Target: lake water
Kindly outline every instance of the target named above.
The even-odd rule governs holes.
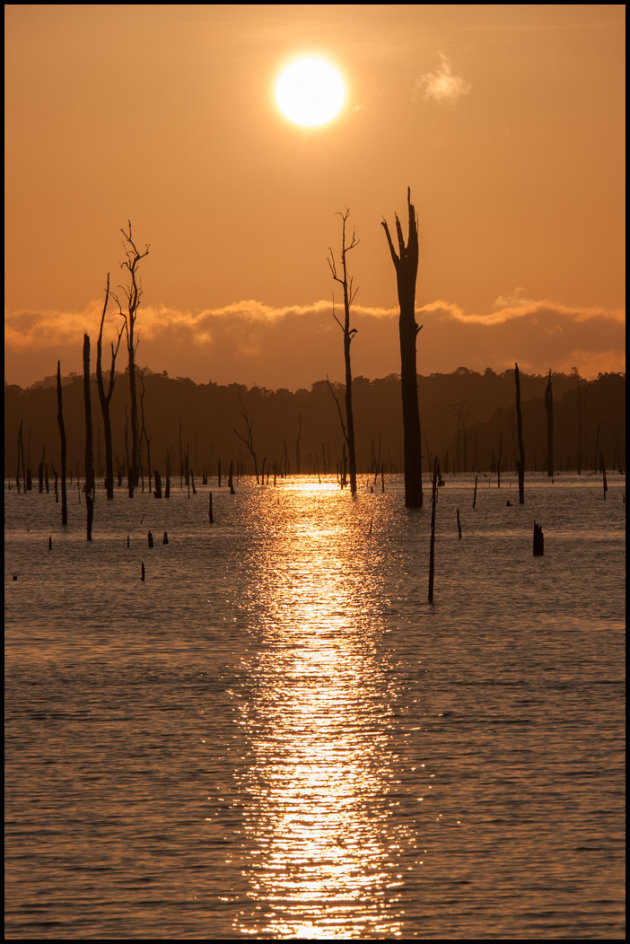
[[[401,477],[360,478],[356,501],[331,478],[296,477],[263,486],[241,478],[233,495],[213,482],[191,494],[177,482],[168,501],[120,490],[111,503],[98,491],[92,543],[85,541],[85,509],[75,485],[68,487],[69,525],[64,532],[54,494],[5,492],[5,935],[9,938],[518,938],[623,939],[625,929],[625,478],[612,475],[605,501],[600,476],[564,476],[554,481],[526,476],[524,506],[519,505],[516,481],[480,478],[473,510],[474,477],[447,478],[437,494],[434,603],[427,600],[431,493],[427,480],[423,510],[405,510]],[[534,520],[544,527],[545,556],[531,553]],[[213,497],[214,524],[208,520],[209,490]]]

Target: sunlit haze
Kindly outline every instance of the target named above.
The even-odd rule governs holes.
[[[81,370],[82,334],[97,335],[107,273],[114,288],[123,281],[121,229],[130,219],[139,247],[151,246],[141,268],[143,293],[138,320],[138,365],[197,381],[295,388],[343,377],[343,345],[331,308],[341,300],[327,264],[329,248],[339,251],[339,212],[347,208],[359,242],[349,260],[355,285],[353,371],[374,379],[399,371],[396,278],[380,220],[405,220],[407,186],[417,211],[421,252],[416,291],[419,373],[513,368],[531,372],[568,371],[575,365],[584,377],[625,369],[625,7],[621,5],[10,5],[5,7],[5,380],[25,386],[54,373],[59,359],[64,373]],[[320,76],[307,103],[283,69],[314,58],[336,69],[330,88]],[[118,330],[115,306],[107,320],[107,340]]]

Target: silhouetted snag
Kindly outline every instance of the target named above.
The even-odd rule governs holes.
[[[18,431],[17,444],[17,454],[16,477],[16,486],[18,495],[20,494],[21,484],[20,473],[21,475],[21,467],[20,465],[22,453],[22,436],[23,420],[21,420]]]
[[[210,492],[209,495],[209,512],[208,510],[210,524],[212,524],[214,520],[213,515],[213,501],[212,492]]]
[[[95,493],[95,481],[93,459],[93,438],[91,408],[90,379],[90,339],[88,334],[84,334],[83,355],[84,389],[85,423],[85,492],[87,516],[87,540],[92,541],[93,510]]]
[[[545,403],[547,423],[547,476],[553,478],[554,474],[554,446],[553,423],[553,401],[551,377],[552,372],[550,368],[549,372],[547,385],[545,391]]]
[[[247,438],[240,433],[233,427],[234,432],[240,440],[244,443],[251,455],[254,463],[254,468],[257,485],[260,482],[258,470],[257,457],[253,442],[253,437],[252,424],[247,411],[240,396],[239,397],[239,401],[241,405],[241,412],[247,428]]]
[[[131,547],[130,546],[130,538],[128,534],[127,536],[127,548]]]
[[[432,487],[432,500],[431,523],[430,555],[429,574],[428,602],[433,604],[434,568],[435,525],[437,498],[437,483],[439,476],[439,463],[436,456],[434,460]]]
[[[458,531],[458,536],[460,540],[462,537],[462,532],[460,520],[460,514],[459,507],[457,507],[456,512],[456,516]]]
[[[154,492],[154,496],[157,500],[162,498],[162,494],[161,479],[159,471],[156,469],[153,473],[154,485],[155,487]]]
[[[167,531],[164,531],[163,536],[163,542],[161,542],[165,545],[169,543]]]
[[[148,543],[148,547],[151,548],[154,546],[154,542],[152,533],[149,529],[147,537]]]
[[[582,458],[582,413],[581,390],[578,370],[577,367],[573,367],[571,371],[575,374],[577,391],[577,424],[578,428],[577,437],[577,451],[576,462],[577,474],[581,476]]]
[[[542,527],[536,523],[534,523],[533,538],[533,556],[544,556],[544,537]]]
[[[147,467],[149,480],[148,485],[149,491],[151,491],[151,442],[152,437],[149,437],[146,430],[145,421],[144,405],[145,389],[144,378],[145,368],[137,373],[139,373],[141,384],[140,406],[141,414],[141,429],[140,436],[145,440],[147,452]]]
[[[145,580],[145,566],[143,561],[141,564],[141,581],[144,582]]]
[[[169,500],[170,496],[170,458],[169,451],[167,448],[165,458],[165,481],[164,498]]]
[[[499,436],[498,454],[497,459],[497,488],[500,488],[501,473],[502,451],[502,433],[500,433]]]
[[[50,535],[49,537],[48,548],[50,552],[52,549],[52,538]]]
[[[230,460],[228,476],[228,485],[231,494],[235,494],[235,491],[233,483],[233,462],[234,461]]]
[[[298,430],[296,438],[296,474],[300,474],[301,468],[300,443],[302,428],[302,420],[301,415],[298,411]]]
[[[477,490],[478,482],[478,477],[476,474],[475,478],[474,491],[472,507],[475,509],[476,505]]]
[[[600,453],[600,466],[602,474],[603,494],[604,501],[606,498],[606,493],[608,488],[607,483],[606,471],[604,461],[603,455],[604,454]]]
[[[133,497],[134,489],[139,480],[140,454],[140,440],[138,428],[138,419],[135,356],[137,348],[137,342],[134,335],[136,320],[142,294],[142,290],[137,271],[139,263],[150,252],[148,243],[143,253],[139,252],[133,240],[131,222],[128,220],[128,231],[121,228],[126,259],[120,265],[129,271],[130,285],[122,288],[126,298],[126,313],[122,310],[118,298],[114,296],[119,308],[119,313],[124,318],[128,356],[131,420],[131,431],[132,439],[128,481],[129,497]]]
[[[351,343],[358,330],[350,327],[350,309],[358,290],[353,290],[353,277],[348,277],[347,266],[347,253],[357,246],[359,242],[356,238],[354,230],[350,243],[346,245],[346,225],[350,211],[346,209],[344,213],[339,213],[342,220],[341,265],[341,276],[337,271],[333,250],[329,247],[330,258],[327,260],[333,279],[342,286],[344,306],[344,319],[343,323],[338,319],[335,313],[333,295],[333,316],[343,332],[345,372],[345,404],[346,420],[345,425],[340,413],[343,434],[348,447],[351,495],[356,495],[357,486],[356,479],[357,474],[355,440],[353,408],[352,403],[352,376],[350,350]]]
[[[60,458],[61,468],[60,472],[61,480],[61,521],[63,526],[67,525],[67,503],[66,480],[66,436],[63,416],[62,391],[60,361],[58,361],[57,372],[57,397],[58,411],[57,416],[60,435],[61,451]]]
[[[112,500],[114,495],[113,451],[110,407],[115,381],[115,363],[124,330],[124,321],[118,334],[116,346],[111,342],[111,361],[107,391],[106,392],[102,369],[102,346],[103,330],[109,297],[109,286],[110,278],[108,272],[104,303],[97,342],[96,379],[103,423],[105,446],[105,484],[107,500]]]
[[[415,322],[415,293],[419,254],[418,245],[417,220],[408,189],[407,193],[409,230],[408,242],[405,246],[401,225],[396,214],[396,226],[399,248],[399,256],[395,251],[386,220],[382,221],[397,276],[397,288],[400,308],[399,329],[401,360],[401,383],[403,422],[404,454],[405,503],[407,507],[422,507],[422,458],[420,421],[418,401],[416,362],[416,339],[421,327]]]
[[[516,462],[518,478],[519,498],[519,503],[524,505],[524,479],[525,459],[523,441],[521,408],[520,395],[520,382],[518,364],[515,362],[515,380],[516,402],[517,429],[519,452],[519,457]]]

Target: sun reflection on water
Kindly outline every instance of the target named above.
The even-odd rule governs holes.
[[[402,883],[400,852],[404,838],[392,817],[395,758],[390,742],[392,708],[387,664],[378,648],[379,623],[371,590],[352,561],[363,553],[350,524],[328,529],[311,518],[312,491],[293,491],[290,521],[270,539],[258,557],[258,570],[251,589],[251,614],[260,633],[260,645],[250,670],[256,681],[250,700],[242,708],[242,722],[251,740],[251,763],[244,772],[240,790],[248,799],[244,812],[245,852],[242,871],[248,882],[250,904],[238,916],[234,925],[239,932],[274,937],[319,937],[396,936],[402,933],[401,907],[397,890]]]

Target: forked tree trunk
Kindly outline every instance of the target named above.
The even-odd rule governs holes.
[[[400,311],[399,322],[399,333],[401,360],[401,386],[403,419],[405,504],[408,508],[421,507],[423,503],[422,482],[422,460],[420,419],[418,401],[416,359],[416,337],[421,328],[415,321],[415,291],[419,256],[418,243],[417,220],[409,189],[407,193],[409,230],[407,246],[404,241],[401,225],[397,216],[395,220],[400,254],[396,254],[386,220],[382,221],[396,273]]]

